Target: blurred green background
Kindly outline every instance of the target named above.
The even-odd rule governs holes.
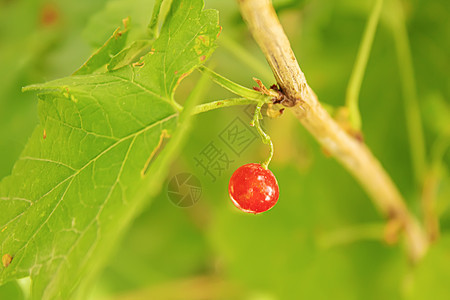
[[[264,160],[268,149],[258,138],[250,141],[248,146],[238,155],[221,139],[221,135],[236,118],[249,123],[248,107],[229,108],[197,116],[187,143],[172,166],[167,181],[178,173],[187,172],[199,177],[202,187],[202,195],[196,205],[180,209],[168,200],[167,185],[135,222],[95,286],[91,299],[240,299],[257,300],[294,299],[450,299],[450,167],[450,153],[445,151],[441,159],[434,154],[441,143],[449,140],[450,114],[450,6],[447,0],[410,0],[402,2],[409,36],[416,82],[415,87],[421,112],[430,174],[439,174],[435,200],[440,218],[441,235],[422,262],[415,267],[410,266],[401,243],[390,247],[383,240],[384,221],[362,189],[346,171],[325,153],[289,112],[277,119],[265,118],[264,125],[274,140],[275,156],[270,166],[280,185],[280,200],[270,212],[255,216],[242,213],[233,206],[228,196],[228,180],[234,170],[242,164]],[[0,0],[0,178],[8,175],[38,120],[35,94],[20,92],[23,86],[70,75],[101,45],[126,16],[130,16],[132,27],[144,29],[151,15],[153,1],[137,0],[55,1],[41,0]],[[344,105],[345,93],[366,21],[375,1],[341,0],[279,1],[274,3],[304,73],[320,100],[335,107]],[[420,188],[415,182],[411,162],[400,71],[392,31],[384,16],[391,7],[386,5],[375,38],[360,95],[360,104],[365,140],[395,181],[412,211],[421,219]],[[252,77],[261,78],[267,86],[275,83],[263,56],[249,34],[241,18],[235,1],[206,0],[206,7],[219,9],[222,31],[219,46],[209,63],[219,73],[248,87],[255,86]],[[231,161],[212,179],[195,161],[211,142]],[[22,299],[23,295],[16,283],[0,286],[0,299]],[[178,88],[177,97],[181,103],[199,76],[195,73]],[[228,92],[211,83],[205,101],[231,97]]]

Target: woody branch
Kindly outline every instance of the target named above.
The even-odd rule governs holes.
[[[409,255],[413,262],[418,260],[425,254],[428,244],[425,234],[416,219],[409,211],[401,195],[392,180],[366,145],[350,135],[333,120],[319,102],[316,95],[309,86],[292,50],[288,39],[278,19],[270,0],[238,0],[243,18],[247,23],[251,33],[263,52],[282,91],[289,101],[284,102],[303,125],[325,149],[341,163],[354,177],[361,185],[377,207],[389,220],[389,224],[397,224],[397,227],[404,230]]]

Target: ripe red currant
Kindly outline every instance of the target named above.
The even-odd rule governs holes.
[[[279,189],[277,181],[275,177],[271,171],[263,168],[260,164],[255,163],[251,163],[239,167],[231,176],[229,184],[229,194],[232,201],[236,207],[245,212],[257,214],[271,209],[277,202],[279,195]]]

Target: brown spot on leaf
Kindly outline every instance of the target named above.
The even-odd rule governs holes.
[[[43,139],[46,139],[47,136],[46,131],[44,128],[43,133]]]
[[[144,66],[144,62],[136,62],[132,64],[134,68],[135,67],[143,67]]]
[[[174,74],[177,75],[178,73],[178,71],[175,71]]]
[[[124,26],[125,30],[127,30],[130,19],[129,17],[122,19],[122,22]]]
[[[206,58],[205,54],[204,56],[203,54],[200,58],[200,61],[204,61]]]
[[[116,40],[120,38],[123,34],[127,32],[128,29],[127,29],[129,22],[129,18],[126,18],[122,20],[123,26],[124,24],[124,28],[123,30],[119,30],[121,29],[120,27],[115,30],[113,35]]]
[[[2,259],[2,263],[5,268],[7,268],[10,264],[12,261],[13,257],[9,254],[4,254],[6,255],[3,255]]]

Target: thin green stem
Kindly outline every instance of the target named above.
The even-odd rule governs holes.
[[[203,66],[198,69],[205,74],[209,75],[214,81],[223,87],[244,98],[238,98],[221,100],[199,105],[193,109],[193,114],[196,114],[212,110],[217,108],[254,103],[257,103],[253,119],[251,125],[255,127],[262,139],[263,143],[268,144],[270,147],[269,157],[261,164],[266,170],[274,154],[273,144],[269,136],[262,129],[259,121],[262,119],[261,108],[265,103],[272,103],[272,96],[266,95],[242,86],[226,78]],[[261,85],[260,81],[258,81]]]
[[[366,25],[359,49],[357,55],[356,60],[350,79],[347,89],[346,98],[346,105],[349,111],[350,121],[354,129],[361,130],[361,119],[358,102],[359,100],[359,95],[367,64],[375,34],[382,8],[383,0],[376,0],[376,1]]]
[[[424,177],[426,166],[426,152],[420,111],[417,94],[411,51],[409,44],[408,34],[405,22],[404,13],[400,1],[393,1],[394,8],[389,18],[391,27],[393,34],[401,78],[402,90],[404,101],[407,125],[413,169],[416,182],[421,186]]]
[[[193,115],[198,114],[209,111],[221,108],[235,106],[253,104],[257,103],[257,101],[251,99],[241,98],[231,98],[229,99],[219,100],[203,104],[198,105],[194,107],[191,113]]]
[[[261,101],[265,103],[271,103],[271,97],[266,95],[261,94],[261,93],[251,89],[247,88],[236,83],[216,73],[210,69],[201,65],[198,69],[203,72],[210,76],[212,80],[226,89],[237,95],[248,99],[257,101]]]
[[[272,141],[269,135],[265,133],[262,129],[260,124],[260,120],[262,119],[261,109],[264,104],[264,102],[259,102],[257,106],[256,107],[252,122],[251,121],[251,126],[254,126],[261,137],[264,144],[268,144],[270,148],[270,150],[268,158],[261,164],[264,169],[268,169],[268,165],[269,165],[274,153],[274,149]]]

